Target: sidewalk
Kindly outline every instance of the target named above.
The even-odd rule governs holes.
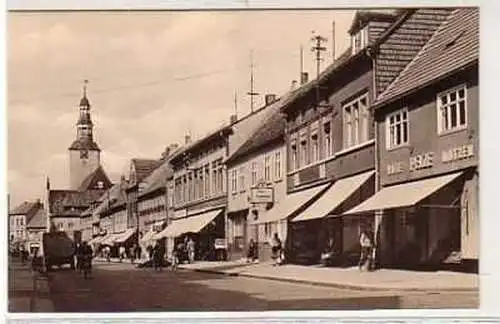
[[[328,268],[316,266],[308,266],[290,265],[274,266],[270,263],[246,264],[238,261],[236,262],[199,262],[188,265],[181,265],[180,268],[189,269],[195,271],[256,278],[309,284],[359,290],[386,291],[475,291],[479,289],[479,275],[444,271],[430,272],[384,269],[371,272],[361,272],[356,268]]]
[[[39,273],[33,273],[31,270],[28,261],[23,265],[17,260],[9,259],[8,270],[8,284],[9,288],[8,295],[8,312],[54,312],[54,306],[50,298],[50,291],[48,281],[46,277],[42,277]]]

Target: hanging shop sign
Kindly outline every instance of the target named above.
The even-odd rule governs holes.
[[[272,187],[253,187],[255,188],[251,188],[250,195],[250,203],[254,204],[267,203],[273,203],[274,201],[274,191]]]
[[[473,157],[474,155],[474,149],[473,144],[467,144],[442,151],[441,158],[443,163],[447,163],[459,160],[467,159]]]

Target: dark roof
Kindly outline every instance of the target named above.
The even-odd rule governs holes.
[[[385,22],[394,22],[397,18],[399,12],[395,11],[391,12],[386,12],[388,11],[383,12],[370,10],[358,10],[355,15],[348,31],[348,33],[352,33],[358,28],[364,25],[370,21]]]
[[[90,107],[90,103],[86,95],[85,95],[81,98],[80,102],[80,106],[83,106]]]
[[[101,165],[99,165],[96,169],[83,180],[78,190],[81,191],[89,190],[94,189],[99,189],[98,184],[101,180],[103,183],[103,188],[101,189],[106,189],[111,188],[112,184],[109,178],[105,172]]]
[[[286,120],[284,116],[279,109],[289,94],[288,94],[274,103],[272,104],[276,106],[275,111],[262,124],[235,152],[235,153],[226,160],[226,163],[234,163],[237,159],[245,156],[272,142],[284,137],[285,132]]]
[[[131,161],[134,166],[136,183],[140,182],[150,174],[157,168],[161,165],[161,161],[154,159],[138,159],[136,158]]]
[[[96,151],[100,151],[100,149],[96,142],[92,140],[80,139],[76,139],[71,145],[68,150],[83,150]]]
[[[27,228],[45,228],[46,224],[47,216],[45,208],[44,209],[42,205],[42,208],[37,209],[36,213],[33,216],[27,223]]]
[[[146,186],[143,191],[139,192],[139,197],[144,196],[155,191],[160,189],[165,188],[168,178],[173,175],[173,171],[169,161],[165,161],[165,162],[152,172],[149,176],[144,179]]]
[[[83,210],[87,209],[91,204],[93,202],[98,200],[102,193],[102,190],[90,190],[86,191],[68,190],[49,190],[49,208],[51,215],[70,216],[79,216]]]
[[[416,56],[377,99],[373,106],[379,106],[393,101],[411,92],[428,85],[440,78],[468,65],[477,61],[479,57],[479,10],[476,8],[463,8],[456,9],[438,29],[428,42],[420,51]]]
[[[11,215],[25,215],[27,214],[35,208],[37,204],[37,202],[32,202],[26,201],[17,206],[8,213]]]

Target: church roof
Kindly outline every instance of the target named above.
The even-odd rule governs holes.
[[[25,215],[27,214],[35,208],[37,204],[37,202],[32,202],[26,201],[17,206],[8,213],[11,215]]]
[[[80,103],[79,107],[80,106],[83,106],[90,107],[90,103],[86,95],[85,95],[81,98]]]
[[[101,151],[99,147],[96,142],[88,140],[82,139],[76,139],[71,145],[68,150],[80,150],[97,151]]]
[[[83,180],[78,190],[81,191],[96,189],[107,189],[111,187],[112,183],[107,175],[101,165],[100,165]],[[103,186],[101,187],[103,188],[99,188],[98,184],[102,181]]]
[[[78,125],[93,125],[93,123],[91,119],[90,114],[81,114],[79,118],[77,124]]]

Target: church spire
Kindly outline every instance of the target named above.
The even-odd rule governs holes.
[[[80,101],[79,110],[79,118],[77,124],[77,140],[84,142],[93,142],[93,124],[91,119],[90,110],[90,103],[87,97],[87,90],[88,80],[84,80],[83,91],[83,95]]]

